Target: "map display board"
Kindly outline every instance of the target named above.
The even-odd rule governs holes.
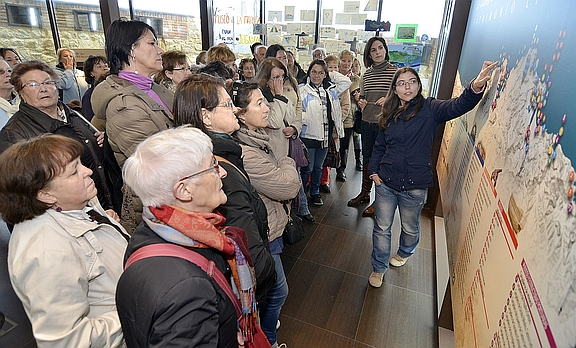
[[[447,237],[455,340],[456,347],[574,347],[576,343],[576,205],[574,167],[576,156],[576,35],[576,2],[572,0],[473,0],[454,89],[455,96],[477,75],[483,61],[499,61],[482,100],[476,108],[467,114],[446,124],[437,167]]]

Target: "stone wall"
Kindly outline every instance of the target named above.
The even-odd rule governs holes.
[[[3,47],[11,47],[17,50],[23,60],[39,59],[46,62],[53,67],[56,63],[56,57],[48,13],[44,2],[21,0],[12,0],[10,1],[0,1],[0,35]],[[165,50],[181,50],[187,54],[191,62],[195,62],[195,58],[202,48],[200,26],[200,18],[141,11],[135,10],[135,16],[162,18],[163,24],[163,35],[158,38],[160,47]],[[94,12],[100,13],[100,7],[78,4],[56,3],[55,9],[61,46],[76,49],[104,49],[104,31],[74,30],[74,16],[73,11]],[[4,4],[39,6],[41,10],[41,24],[40,28],[12,25],[8,24],[7,12]]]

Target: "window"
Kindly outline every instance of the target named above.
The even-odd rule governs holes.
[[[12,5],[6,4],[6,9],[7,13],[8,23],[12,25],[24,26],[35,27],[41,27],[40,7],[34,6],[26,6]]]
[[[136,18],[134,19],[144,22],[152,27],[156,33],[157,37],[162,37],[163,35],[163,22],[162,18],[145,17],[141,16],[136,16]]]
[[[100,13],[95,12],[79,11],[74,11],[74,29],[76,30],[93,31],[97,31],[102,30],[102,26]]]

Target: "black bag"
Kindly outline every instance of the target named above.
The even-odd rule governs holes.
[[[359,134],[361,134],[361,126],[362,116],[362,112],[359,108],[358,110],[356,110],[354,114],[354,118],[353,131]]]
[[[323,166],[323,167],[338,168],[339,168],[340,164],[340,159],[339,152],[337,151],[335,143],[333,138],[331,136],[329,140],[328,152],[324,161]]]
[[[288,211],[287,203],[284,201],[283,206],[288,216],[288,223],[287,223],[283,233],[283,241],[287,244],[292,245],[300,241],[304,238],[305,234],[304,228],[302,220],[295,212],[295,210]]]

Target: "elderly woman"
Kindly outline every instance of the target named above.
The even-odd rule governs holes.
[[[174,96],[168,90],[153,82],[152,76],[162,70],[162,57],[163,51],[158,45],[154,29],[144,22],[136,21],[116,20],[109,27],[106,34],[106,52],[109,62],[111,75],[95,88],[92,99],[95,116],[92,122],[99,120],[105,125],[111,147],[118,163],[122,167],[125,161],[134,151],[137,145],[149,135],[173,126],[173,119],[171,111]],[[124,187],[124,198],[122,216],[123,223],[129,232],[133,231],[141,219],[142,207],[138,197],[133,196],[128,187]]]
[[[84,63],[84,68],[85,80],[90,86],[82,98],[82,113],[85,118],[89,120],[93,119],[94,113],[91,102],[91,98],[93,91],[97,84],[101,82],[110,70],[106,58],[102,56],[89,56]]]
[[[4,151],[13,143],[45,133],[51,133],[63,135],[81,142],[84,150],[81,155],[81,163],[93,171],[92,177],[98,190],[98,197],[102,205],[107,209],[112,209],[119,211],[121,204],[121,195],[119,190],[121,186],[121,176],[119,168],[113,158],[103,133],[97,131],[79,114],[58,101],[57,80],[57,74],[46,64],[39,61],[28,61],[17,65],[12,74],[11,82],[21,99],[19,108],[10,121],[0,132],[0,152]]]
[[[276,282],[270,290],[266,299],[260,306],[261,327],[274,348],[277,344],[277,337],[276,326],[281,309],[288,294],[288,287],[280,255],[283,249],[282,235],[289,218],[285,209],[289,206],[280,202],[292,199],[297,196],[301,185],[294,161],[285,154],[277,154],[270,143],[270,139],[265,130],[268,125],[268,116],[270,111],[265,102],[265,97],[256,84],[249,83],[243,85],[238,89],[235,101],[238,107],[237,116],[241,124],[240,129],[235,133],[235,137],[239,140],[242,148],[245,169],[251,179],[251,183],[260,195],[266,206],[268,215],[270,250],[274,259],[277,276]]]
[[[87,82],[85,81],[84,72],[76,68],[75,52],[70,49],[62,48],[57,51],[58,63],[56,67],[56,70],[59,76],[58,78],[59,86],[62,94],[60,99],[66,104],[70,103],[73,100],[81,100],[88,88]]]
[[[17,65],[21,63],[22,61],[18,53],[17,53],[15,49],[11,48],[5,48],[0,48],[0,56],[5,60],[6,60],[12,69]]]
[[[14,144],[0,156],[0,211],[4,219],[15,226],[9,242],[8,265],[11,283],[21,301],[32,325],[33,333],[39,347],[118,347],[124,345],[121,327],[115,304],[115,288],[122,271],[122,261],[129,237],[119,223],[107,215],[117,218],[113,211],[105,211],[96,198],[97,189],[91,177],[92,171],[81,164],[80,157],[85,150],[78,141],[59,135],[45,134],[38,137]]]
[[[241,229],[222,226],[225,218],[213,210],[227,201],[221,180],[227,173],[213,157],[211,138],[194,127],[178,127],[154,134],[140,144],[125,164],[123,170],[125,181],[142,200],[145,206],[144,222],[138,226],[128,245],[127,258],[144,247],[158,244],[182,247],[183,252],[210,260],[229,282],[236,286],[242,298],[242,309],[251,317],[255,306],[249,256],[245,242],[246,235]],[[205,271],[194,264],[175,255],[174,257],[148,257],[129,265],[119,280],[117,294],[118,311],[127,343],[130,347],[169,346],[196,347],[202,346],[219,347],[238,347],[249,332],[237,332],[238,325],[236,311],[232,301],[237,299],[228,297]]]
[[[191,69],[186,56],[183,52],[177,51],[171,51],[163,53],[162,60],[163,69],[155,76],[155,82],[162,85],[173,93],[174,93],[178,84],[185,78],[191,75]]]
[[[13,86],[10,81],[12,72],[12,69],[8,63],[4,59],[0,59],[0,129],[6,124],[13,114],[17,112],[18,108],[18,102],[15,97],[13,93]]]
[[[229,199],[217,209],[226,219],[225,225],[240,227],[246,232],[248,238],[249,252],[254,262],[255,273],[257,281],[256,298],[259,303],[263,302],[270,287],[274,284],[276,277],[273,261],[268,244],[268,216],[264,203],[250,182],[243,165],[242,150],[237,141],[231,135],[240,128],[234,112],[237,111],[224,87],[222,80],[203,74],[196,74],[182,82],[175,95],[174,114],[176,126],[189,124],[201,130],[210,136],[214,147],[213,151],[228,174],[222,181],[224,191]]]
[[[234,75],[233,80],[235,81],[239,79],[238,70],[235,64],[236,57],[233,51],[227,47],[219,46],[212,46],[207,52],[207,56],[206,60],[208,64],[215,61],[219,61],[223,62],[226,66],[234,71]]]

